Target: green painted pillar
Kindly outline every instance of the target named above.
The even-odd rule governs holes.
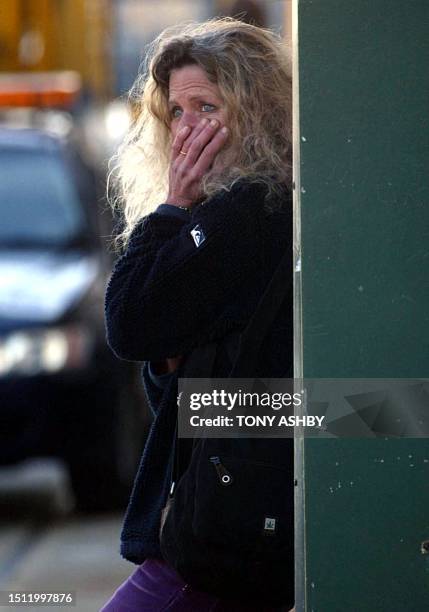
[[[429,1],[423,0],[295,0],[295,122],[296,236],[297,258],[301,257],[301,271],[296,274],[296,352],[299,374],[309,378],[421,378],[429,376]],[[421,553],[421,542],[429,539],[429,439],[328,440],[309,439],[296,443],[298,513],[297,520],[297,612],[424,612],[429,610],[429,556]]]

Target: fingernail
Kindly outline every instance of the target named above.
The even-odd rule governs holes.
[[[221,130],[221,131],[223,134],[227,134],[228,133],[228,129],[227,127],[223,127]]]
[[[208,119],[204,118],[203,118],[200,123],[200,125],[206,125],[208,123]]]
[[[181,130],[181,134],[184,134],[190,129],[189,126],[184,126]]]
[[[210,122],[210,126],[212,127],[216,127],[218,124],[218,122],[214,119],[213,118]]]

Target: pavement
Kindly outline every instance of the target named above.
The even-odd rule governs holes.
[[[41,461],[16,468],[0,468],[0,591],[74,592],[76,596],[76,606],[13,605],[0,608],[26,612],[33,608],[38,611],[73,610],[80,612],[98,612],[114,591],[133,572],[136,567],[119,556],[119,538],[123,513],[86,516],[78,516],[73,511],[73,499],[70,491],[67,473],[60,464],[55,465],[50,461]]]

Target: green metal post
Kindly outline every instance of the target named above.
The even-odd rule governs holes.
[[[296,276],[296,355],[299,359],[297,374],[310,378],[423,378],[429,375],[429,3],[425,0],[295,0],[295,8],[295,107],[296,255],[303,268]],[[307,440],[297,445],[298,496],[297,537],[297,612],[423,612],[429,610],[429,555],[421,554],[422,541],[429,539],[429,439]]]

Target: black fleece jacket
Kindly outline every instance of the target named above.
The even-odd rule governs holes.
[[[222,338],[230,331],[244,329],[285,250],[290,252],[290,272],[292,276],[292,193],[285,187],[282,197],[275,197],[270,203],[265,202],[266,188],[263,184],[240,181],[230,191],[217,194],[190,212],[164,205],[138,223],[134,229],[125,252],[117,260],[106,290],[105,317],[108,344],[119,358],[144,362],[155,361],[180,355],[185,356],[194,348]],[[160,513],[167,498],[173,446],[177,388],[177,375],[170,380],[163,392],[154,388],[147,377],[147,362],[143,369],[145,389],[155,416],[143,454],[129,503],[122,532],[121,552],[124,557],[139,564],[148,556],[161,557],[158,540]],[[282,377],[289,373],[292,362],[293,338],[292,297],[290,293],[274,322],[261,347],[255,377]],[[220,369],[215,375],[222,377],[228,374]]]

